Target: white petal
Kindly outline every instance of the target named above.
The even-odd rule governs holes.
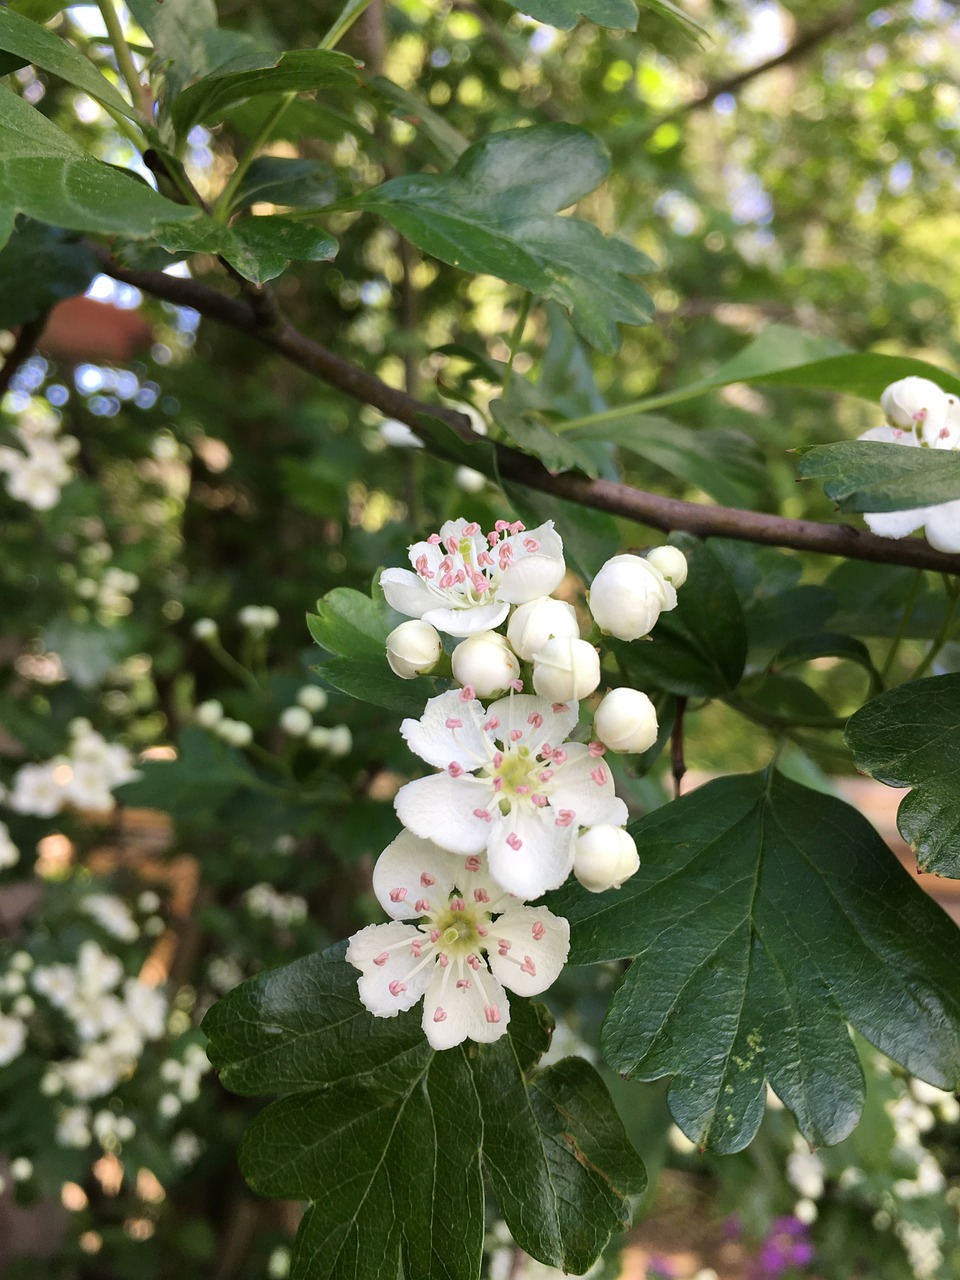
[[[477,700],[462,701],[460,690],[451,690],[428,701],[420,720],[406,719],[401,724],[401,734],[412,751],[422,759],[438,768],[444,768],[455,762],[468,772],[488,761],[492,753],[488,748],[488,740],[480,727],[483,719],[483,708]]]
[[[431,957],[425,964],[413,951],[427,944],[427,938],[415,926],[392,922],[388,924],[368,926],[350,939],[345,959],[361,971],[358,988],[361,1001],[370,1012],[379,1017],[391,1017],[412,1007],[423,995],[429,984],[436,961]]]
[[[535,995],[547,989],[558,977],[568,957],[570,931],[568,922],[545,908],[524,906],[510,909],[491,924],[488,942],[488,957],[491,969],[506,988],[525,996]]]
[[[879,513],[864,513],[864,519],[870,531],[879,536],[894,539],[905,537],[917,530],[928,520],[933,508],[923,507],[912,509]]]
[[[409,558],[411,563],[416,568],[418,559],[425,558],[428,569],[436,575],[439,564],[447,552],[438,544],[422,541],[411,545],[408,549]]]
[[[629,815],[626,805],[615,795],[615,787],[611,771],[603,759],[590,756],[588,748],[582,744],[572,743],[566,745],[567,762],[557,767],[551,783],[550,800],[551,808],[573,810],[576,816],[574,825],[587,826],[602,824],[620,826],[626,823]]]
[[[460,885],[463,879],[463,858],[439,847],[431,841],[404,830],[380,855],[373,871],[373,889],[386,913],[396,920],[415,918],[446,904],[454,887]]]
[[[437,966],[426,993],[423,1016],[423,1028],[430,1045],[437,1050],[451,1048],[467,1039],[482,1043],[498,1040],[506,1031],[510,1018],[509,1004],[504,990],[499,981],[482,966],[476,971],[464,965],[451,963],[447,968]]]
[[[392,608],[409,617],[420,618],[426,611],[435,608],[439,596],[418,575],[407,570],[396,568],[389,568],[382,572],[379,582],[388,603]]]
[[[420,615],[440,631],[455,637],[463,637],[482,631],[497,628],[505,619],[509,611],[509,605],[498,601],[462,609],[455,609],[440,607],[430,607],[428,611]],[[437,603],[435,598],[433,604]]]
[[[537,528],[511,536],[507,541],[513,550],[513,561],[503,573],[497,593],[498,599],[521,605],[540,596],[549,596],[561,582],[566,572],[561,538],[555,531],[552,520]],[[530,553],[524,543],[532,539],[539,543],[538,551]]]
[[[443,848],[462,855],[480,854],[486,846],[490,825],[485,819],[476,817],[473,810],[485,811],[493,801],[492,787],[470,776],[455,778],[443,773],[410,782],[400,789],[394,801],[396,811],[403,825],[418,835],[433,840]]]
[[[954,500],[928,509],[925,525],[926,538],[930,545],[939,550],[948,553],[960,553],[960,500]]]
[[[888,425],[882,425],[867,430],[856,438],[861,441],[870,441],[901,444],[910,447],[919,447],[919,443],[912,430]]]
[[[512,694],[498,700],[490,705],[487,712],[488,719],[499,718],[500,724],[493,734],[508,750],[526,746],[537,752],[544,743],[548,743],[554,748],[560,746],[577,723],[579,710],[577,701],[553,705],[544,698],[531,694]],[[511,739],[511,732],[521,732],[521,739]]]
[[[574,838],[577,832],[576,823],[558,825],[558,812],[554,809],[516,806],[508,816],[495,819],[487,848],[487,854],[494,879],[505,890],[524,900],[535,899],[547,890],[559,887],[566,879],[573,865]]]

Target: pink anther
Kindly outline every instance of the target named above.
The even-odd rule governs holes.
[[[453,911],[461,911],[465,909],[465,903],[463,899],[464,898],[456,897],[450,900],[450,909]]]
[[[493,1024],[499,1023],[501,1019],[499,1008],[497,1005],[489,1005],[485,1007],[485,1017],[487,1022]]]
[[[428,899],[424,898],[417,898],[415,905],[415,910],[420,913],[430,912],[430,903]]]
[[[488,929],[483,926],[478,924],[476,927],[476,931],[479,936],[484,938],[488,936]]]
[[[538,712],[532,712],[527,718],[527,723],[531,725],[534,729],[539,729],[544,724],[543,716]]]
[[[475,971],[480,968],[480,963],[479,959],[475,954],[471,953],[467,958],[467,963],[470,968]]]
[[[527,795],[530,793],[531,789],[528,785],[519,785],[514,788],[517,795]]]
[[[444,1022],[447,1018],[447,1014],[443,1008],[438,1006],[434,1011],[433,1020],[435,1023]]]
[[[599,758],[605,755],[606,748],[600,741],[594,741],[589,744],[588,749],[590,757],[595,758]]]
[[[523,691],[523,681],[518,678],[510,681],[508,687],[519,693]]]
[[[483,727],[484,731],[495,731],[500,725],[500,720],[498,716],[493,715],[484,723]]]
[[[604,786],[608,780],[608,775],[604,766],[601,765],[591,770],[590,776],[593,782],[599,786]]]
[[[552,753],[552,758],[555,764],[559,766],[565,764],[568,758],[567,754],[563,749],[559,748]]]
[[[440,967],[444,968],[448,967],[449,963],[449,957],[445,953],[441,952],[438,956],[438,962]]]
[[[449,535],[444,544],[448,552],[452,555],[458,554],[459,546],[458,539],[452,535]]]
[[[414,957],[418,959],[421,958],[422,952],[422,940],[413,940],[411,943],[411,951]]]
[[[552,704],[552,711],[556,714],[560,714],[568,711],[568,704],[563,702]]]
[[[500,768],[503,763],[503,753],[498,751],[493,755],[492,761],[495,768]]]
[[[541,782],[545,783],[549,782],[553,775],[553,769],[545,769],[538,775]]]
[[[397,887],[390,890],[389,895],[390,901],[395,904],[403,901],[407,895],[407,891],[406,887]]]
[[[521,848],[523,843],[521,839],[514,831],[507,836],[506,842],[511,849],[517,851]]]
[[[443,590],[447,590],[454,585],[455,580],[453,574],[448,571],[440,578],[439,587]]]
[[[506,956],[511,948],[512,944],[510,941],[504,938],[500,938],[498,941],[499,956]]]
[[[493,779],[493,788],[496,793],[500,793],[504,788],[504,780],[502,776],[498,776]]]
[[[460,778],[464,773],[464,767],[456,761],[452,761],[447,767],[447,771],[450,777],[455,778]]]
[[[575,811],[567,809],[561,809],[555,823],[556,826],[563,827],[569,827],[572,823],[575,817]]]
[[[430,887],[436,883],[436,878],[426,871],[421,873],[420,878],[420,884],[424,887]]]
[[[530,956],[525,956],[523,964],[520,967],[522,972],[528,973],[531,976],[536,976],[536,968],[535,964]]]
[[[538,921],[532,925],[532,935],[535,941],[541,941],[545,934],[545,926],[542,922]]]
[[[488,822],[492,821],[492,816],[489,810],[482,808],[478,808],[473,811],[473,816],[477,818]]]
[[[510,526],[509,522],[501,519],[496,521],[494,526],[497,533],[501,533],[504,531],[509,530]]]
[[[522,521],[517,521],[510,525],[510,532],[514,535],[524,531],[526,527]]]
[[[538,552],[540,549],[540,541],[532,537],[529,537],[523,540],[523,546],[531,554]]]
[[[548,803],[548,797],[540,793],[535,793],[531,795],[531,801],[536,807],[541,808],[546,807]]]
[[[435,943],[439,940],[440,934],[440,930],[435,928],[431,930],[429,935],[431,943]]]
[[[407,990],[406,986],[401,980],[394,980],[389,985],[388,990],[393,997],[398,997]]]
[[[472,981],[468,979],[458,979],[456,983],[456,988],[460,990],[469,990],[472,986]]]
[[[445,728],[452,730],[463,728],[463,723],[461,719],[452,717],[446,719],[445,724]]]
[[[489,892],[484,888],[476,888],[473,893],[474,900],[478,903],[486,903],[490,901]]]
[[[476,695],[473,686],[469,685],[464,685],[460,692],[460,700],[465,703],[475,700]]]
[[[475,855],[469,855],[465,861],[465,869],[470,872],[476,872],[480,869],[481,863],[479,856]]]
[[[389,957],[388,952],[384,952],[374,958],[373,963],[379,967],[383,967],[386,963]]]
[[[465,526],[462,532],[464,536],[471,537],[477,534],[480,528],[479,524],[475,522],[471,522]]]
[[[510,731],[510,738],[512,742],[517,742],[522,739],[523,735],[523,731],[518,729],[514,729]]]
[[[438,533],[433,533],[425,540],[431,545],[440,545],[442,540]]]

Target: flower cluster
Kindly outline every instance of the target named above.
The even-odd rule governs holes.
[[[23,765],[16,773],[5,803],[16,812],[41,817],[51,817],[71,805],[90,812],[110,812],[115,806],[112,790],[137,777],[131,754],[122,744],[109,743],[84,718],[77,718],[68,725],[71,738],[67,752],[43,763]]]
[[[597,692],[602,678],[599,650],[582,632],[575,607],[553,595],[566,575],[562,542],[550,521],[529,532],[518,522],[497,521],[493,531],[459,518],[409,549],[413,570],[386,569],[379,579],[389,605],[412,618],[396,627],[385,640],[389,666],[404,680],[438,670],[445,659],[442,632],[456,639],[447,667],[457,686],[429,699],[420,719],[405,719],[400,730],[411,751],[439,771],[401,786],[394,803],[405,831],[381,856],[374,874],[374,890],[395,924],[371,926],[353,938],[346,957],[361,971],[359,990],[364,1004],[378,1016],[391,1016],[425,996],[423,1026],[432,1046],[443,1049],[468,1038],[483,1042],[503,1034],[509,1014],[503,988],[530,995],[552,984],[567,956],[568,925],[545,909],[522,905],[563,884],[571,871],[592,893],[618,887],[640,867],[636,847],[626,828],[628,808],[616,794],[606,750],[645,752],[659,736],[655,709],[645,694],[629,688],[611,689],[596,708],[594,741],[576,741],[581,701]],[[663,546],[648,556],[622,555],[607,561],[593,581],[588,602],[598,632],[629,640],[647,635],[662,611],[674,608],[687,563],[677,549]]]
[[[59,434],[60,415],[42,400],[33,399],[12,432],[20,447],[0,446],[0,472],[5,473],[5,487],[11,497],[39,511],[48,511],[58,504],[62,488],[73,478],[73,471],[68,462],[78,453],[79,443],[74,436]]]
[[[859,436],[860,440],[894,443],[910,447],[957,451],[960,446],[960,401],[928,379],[913,376],[887,386],[881,397],[881,406],[887,418],[887,424],[872,428]],[[903,538],[923,527],[928,542],[936,549],[950,553],[960,552],[960,498],[949,502],[905,510],[865,514],[864,519],[873,533],[890,538]]]

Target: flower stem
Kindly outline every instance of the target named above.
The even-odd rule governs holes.
[[[259,682],[250,670],[231,655],[216,638],[205,640],[206,646],[215,660],[219,662],[221,666],[235,676],[250,689],[259,693],[261,689]]]
[[[509,356],[503,383],[503,397],[506,398],[512,377],[515,358],[521,341],[532,301],[532,295],[529,291],[525,293],[519,309],[516,321],[509,340]]]
[[[118,69],[129,89],[133,106],[145,121],[150,125],[152,103],[149,89],[143,82],[133,60],[132,54],[126,40],[119,17],[112,0],[97,0],[98,5],[117,61]]]
[[[885,687],[905,634],[906,628],[914,610],[923,576],[923,570],[916,570],[909,595],[904,607],[899,624],[880,673],[882,683]]]
[[[368,7],[372,0],[347,0],[346,4],[338,17],[319,45],[320,49],[329,50],[334,49],[341,38],[350,28]]]
[[[921,663],[912,674],[911,679],[915,680],[926,674],[935,659],[949,638],[952,630],[953,617],[960,599],[960,590],[953,584],[948,589],[950,598],[940,627]]]
[[[248,170],[262,147],[269,139],[273,131],[296,97],[296,92],[292,91],[283,95],[252,140],[220,194],[213,209],[213,215],[220,223],[226,223],[230,215],[232,202]]]

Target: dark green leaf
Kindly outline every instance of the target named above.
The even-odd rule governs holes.
[[[701,489],[719,502],[732,505],[752,505],[766,484],[766,468],[762,453],[754,441],[740,432],[723,429],[692,430],[661,417],[644,415],[577,429],[561,436],[563,440],[604,439],[636,454],[689,484]]]
[[[861,641],[850,636],[831,632],[819,632],[813,634],[797,636],[786,644],[775,657],[771,665],[775,670],[825,657],[834,658],[850,661],[862,667],[870,679],[870,697],[882,687],[883,681],[874,664],[868,649]]]
[[[465,138],[423,100],[416,95],[385,78],[377,76],[368,81],[367,88],[390,104],[401,118],[413,124],[431,141],[443,160],[451,164],[456,162],[469,145]]]
[[[902,634],[908,637],[933,636],[942,621],[943,599],[938,578],[936,590],[931,588],[929,579],[920,571],[893,566],[851,561],[841,562],[825,581],[835,598],[835,610],[827,615],[834,630],[860,635],[892,637],[900,633],[901,625],[905,624]],[[908,618],[904,616],[912,596],[914,600]]]
[[[60,230],[27,220],[18,226],[0,254],[0,279],[4,283],[0,295],[0,328],[10,328],[42,315],[57,302],[84,292],[100,267],[90,248]]]
[[[837,502],[843,512],[886,512],[923,507],[960,498],[960,454],[953,451],[913,447],[875,441],[845,441],[802,450],[798,467],[800,477],[823,479],[826,496]]]
[[[614,1068],[648,1080],[673,1075],[669,1099],[674,1118],[692,1140],[724,1152],[739,1150],[752,1139],[764,1111],[765,1079],[794,1114],[804,1136],[815,1145],[836,1143],[854,1127],[863,1102],[863,1081],[847,1022],[912,1073],[950,1091],[960,1083],[960,934],[952,921],[916,885],[867,822],[848,805],[770,772],[716,780],[647,816],[631,828],[643,856],[640,870],[621,890],[595,896],[570,887],[554,895],[553,907],[572,921],[572,959],[583,964],[635,956],[610,1008],[602,1036],[605,1056]]]
[[[314,49],[287,52],[279,54],[259,53],[245,54],[218,67],[215,71],[180,91],[171,108],[171,120],[178,133],[184,136],[195,124],[217,122],[230,109],[251,98],[264,95],[332,89],[340,96],[354,91],[358,84],[356,64],[348,55],[330,50]]]
[[[243,1143],[240,1162],[251,1185],[263,1193],[311,1200],[298,1238],[293,1274],[301,1280],[478,1280],[484,1223],[481,1159],[486,1165],[508,1224],[519,1244],[536,1258],[578,1273],[588,1269],[615,1230],[629,1220],[627,1197],[643,1189],[643,1172],[599,1078],[587,1063],[567,1060],[525,1077],[549,1044],[549,1024],[543,1007],[513,999],[509,1034],[493,1044],[433,1053],[422,1034],[418,1008],[392,1019],[373,1018],[357,998],[356,977],[340,945],[242,984],[206,1016],[209,1051],[226,1087],[245,1094],[286,1093],[258,1117]]]
[[[846,736],[858,768],[892,787],[913,787],[900,804],[898,815],[899,831],[916,852],[919,870],[960,879],[960,675],[950,674],[907,683],[880,695],[856,712],[847,723]]]
[[[42,24],[47,22],[57,13],[67,7],[59,0],[8,0],[7,7],[11,10],[34,22]]]
[[[197,211],[176,205],[136,178],[85,154],[58,127],[9,90],[0,85],[0,245],[7,243],[17,211],[34,219],[67,229],[141,237],[151,235],[162,222],[194,219]]]
[[[642,689],[658,688],[683,696],[712,696],[732,692],[742,676],[746,657],[747,635],[742,611],[733,583],[708,545],[689,535],[675,534],[669,540],[688,557],[689,577],[678,593],[677,608],[661,614],[650,639],[630,643],[614,640],[608,642],[626,674]]]
[[[610,161],[599,141],[573,125],[558,123],[492,134],[471,146],[449,172],[396,178],[352,200],[351,206],[377,212],[426,252],[467,271],[493,274],[565,306],[576,329],[589,343],[609,353],[619,346],[617,323],[643,324],[650,320],[653,308],[645,292],[628,277],[651,269],[649,259],[622,240],[604,237],[596,227],[578,218],[556,216],[606,179]]]
[[[262,156],[253,160],[235,196],[234,207],[242,208],[259,201],[271,202],[275,205],[308,208],[320,208],[332,202],[338,195],[338,180],[331,166],[317,160]]]
[[[141,777],[117,790],[117,795],[123,804],[164,810],[183,820],[196,820],[201,814],[208,815],[234,792],[248,786],[255,778],[243,756],[207,731],[196,726],[183,730],[178,740],[178,757],[174,760],[145,760],[139,767]]]
[[[59,36],[9,8],[0,8],[0,49],[55,75],[87,93],[102,104],[128,118],[135,119],[136,113],[133,108],[89,60]]]
[[[199,218],[191,223],[157,228],[157,239],[162,246],[171,252],[205,252],[219,255],[234,266],[239,273],[256,284],[262,284],[281,274],[291,259],[306,261],[328,261],[336,255],[337,242],[322,230],[283,215],[244,218],[229,227],[209,217]]]
[[[538,458],[552,474],[579,469],[592,478],[600,474],[589,446],[593,442],[581,442],[564,435],[559,434],[533,412],[525,412],[502,400],[493,400],[490,405],[490,414],[511,443],[524,452]]]

